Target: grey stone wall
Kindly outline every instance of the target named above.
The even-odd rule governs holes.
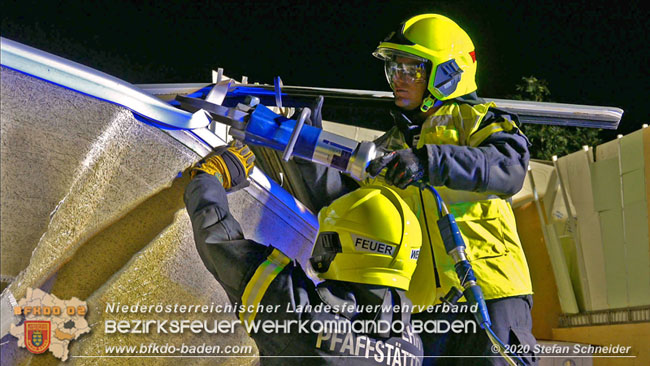
[[[231,334],[179,336],[151,334],[145,335],[126,335],[104,334],[104,321],[141,318],[142,314],[112,314],[105,311],[106,303],[137,304],[223,304],[228,302],[224,292],[203,266],[194,247],[190,224],[181,199],[187,180],[178,174],[199,159],[200,155],[174,140],[168,133],[136,120],[129,110],[31,77],[9,69],[1,68],[1,226],[3,298],[10,292],[19,300],[28,287],[41,287],[63,299],[74,297],[88,301],[89,313],[86,317],[93,331],[70,344],[71,364],[187,364],[255,364],[255,345],[242,328]],[[308,256],[316,227],[294,215],[261,184],[253,182],[249,188],[228,196],[232,211],[241,223],[247,236],[260,242],[272,244],[303,260]],[[138,345],[151,342],[221,345],[253,345],[252,357],[172,359],[150,358],[128,359],[73,356],[104,356],[106,345]],[[55,364],[59,360],[50,355],[32,355],[24,349],[16,347],[14,338],[6,335],[2,341],[2,364]],[[210,314],[156,314],[144,316],[151,319],[235,319],[234,314],[214,313]]]

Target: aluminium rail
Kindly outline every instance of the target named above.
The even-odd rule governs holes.
[[[498,108],[517,115],[521,123],[569,126],[609,129],[616,130],[625,111],[616,107],[598,106],[500,99],[483,98],[487,101],[494,102]],[[294,86],[282,86],[282,96],[295,97],[316,97],[322,95],[328,100],[328,106],[339,103],[351,104],[360,101],[368,102],[377,107],[392,105],[393,97],[393,92],[346,89]],[[142,84],[138,86],[154,95],[186,95],[201,90],[210,90],[214,84],[203,83],[185,84]],[[229,91],[229,95],[237,95],[252,94],[272,96],[275,92],[275,85],[241,84],[233,83]]]

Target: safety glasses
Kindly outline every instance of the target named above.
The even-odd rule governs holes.
[[[384,68],[386,77],[390,85],[392,86],[394,81],[396,80],[409,83],[419,83],[427,81],[427,70],[426,63],[401,63],[390,59],[385,61]]]

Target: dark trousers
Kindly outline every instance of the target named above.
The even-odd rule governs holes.
[[[493,352],[493,346],[485,332],[477,324],[475,333],[471,332],[421,333],[424,349],[424,365],[491,365],[509,365],[497,352]],[[533,352],[536,342],[531,330],[532,326],[531,310],[532,306],[532,296],[528,295],[491,300],[486,301],[492,324],[492,329],[501,340],[508,345],[522,345],[513,347],[520,351],[530,350],[526,353],[519,353],[520,357],[529,365],[537,365],[537,361]],[[430,313],[424,312],[417,314],[413,314],[412,318],[423,321],[432,320],[445,320],[451,322],[455,320],[475,320],[471,312],[461,313],[442,313],[438,312]]]

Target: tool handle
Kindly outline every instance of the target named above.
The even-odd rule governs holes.
[[[292,155],[297,141],[300,135],[303,126],[306,119],[310,116],[311,112],[309,108],[303,108],[295,126],[291,136],[285,149],[283,153],[282,159],[288,162]]]

